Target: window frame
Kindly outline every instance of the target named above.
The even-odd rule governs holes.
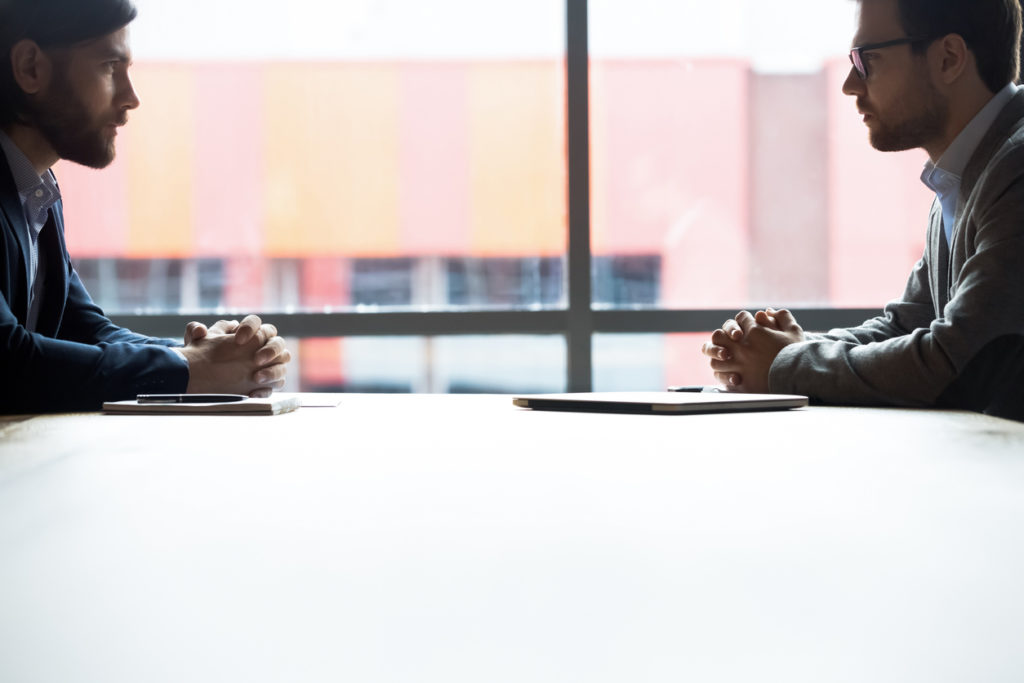
[[[589,24],[587,0],[566,0],[568,243],[566,271],[567,308],[558,310],[451,310],[423,312],[354,312],[302,313],[256,312],[264,319],[274,323],[282,335],[295,338],[377,336],[548,335],[562,335],[566,341],[567,389],[579,393],[593,390],[593,339],[596,334],[632,333],[669,334],[706,332],[717,328],[737,311],[717,309],[595,309],[592,303],[592,268],[590,202]],[[876,309],[822,308],[793,308],[793,312],[807,330],[819,330],[856,325],[880,312]],[[193,315],[111,315],[116,324],[153,336],[178,337]]]

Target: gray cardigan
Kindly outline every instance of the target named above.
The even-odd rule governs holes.
[[[772,392],[805,394],[818,402],[869,405],[932,406],[970,409],[1024,420],[1024,90],[1005,106],[971,158],[965,170],[952,233],[952,248],[948,250],[941,223],[942,211],[937,199],[932,205],[924,257],[915,265],[901,299],[887,304],[882,315],[851,329],[836,329],[782,349],[769,371]]]

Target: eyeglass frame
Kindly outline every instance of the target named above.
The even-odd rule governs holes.
[[[866,80],[869,76],[866,64],[863,59],[863,52],[872,51],[889,47],[906,44],[914,45],[912,44],[931,42],[936,38],[920,37],[906,37],[877,43],[871,43],[851,48],[849,55],[850,61],[861,80]]]

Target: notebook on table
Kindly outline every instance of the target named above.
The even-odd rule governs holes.
[[[268,398],[251,398],[230,402],[149,403],[132,400],[109,402],[103,403],[103,412],[110,414],[212,414],[223,415],[227,414],[248,415],[274,415],[299,409],[302,400],[297,394],[285,395],[275,394]]]
[[[808,398],[804,396],[775,394],[704,393],[651,392],[595,392],[589,393],[540,394],[515,396],[513,400],[514,405],[524,408],[542,410],[652,414],[670,415],[675,414],[702,414],[724,412],[744,412],[794,409],[808,405]]]

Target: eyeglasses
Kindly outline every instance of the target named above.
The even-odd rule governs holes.
[[[919,37],[907,37],[888,41],[864,45],[852,48],[849,54],[849,58],[854,68],[862,80],[867,79],[869,74],[868,73],[867,66],[863,59],[863,52],[871,51],[904,44],[914,44],[928,42],[934,39]]]

